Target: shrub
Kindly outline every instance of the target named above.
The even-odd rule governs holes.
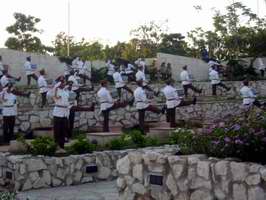
[[[15,193],[7,192],[0,192],[0,199],[3,200],[15,200],[16,198],[16,194]]]
[[[77,138],[70,146],[66,148],[67,152],[69,152],[71,154],[82,154],[91,153],[96,149],[96,145],[91,143],[90,142],[86,137],[82,136],[81,136]]]
[[[54,155],[54,154],[56,150],[57,146],[55,142],[52,138],[46,136],[42,136],[35,139],[31,142],[31,149],[32,154],[37,155],[43,155],[50,156]]]
[[[172,133],[170,142],[179,145],[182,154],[186,154],[201,153],[211,156],[223,158],[228,157],[233,157],[238,158],[244,161],[258,162],[264,164],[266,163],[266,157],[265,159],[266,149],[266,130],[265,126],[266,122],[266,116],[265,112],[253,110],[243,115],[237,116],[231,118],[227,118],[227,122],[221,122],[214,124],[206,129],[201,133],[195,133],[191,131],[183,129],[178,129]]]

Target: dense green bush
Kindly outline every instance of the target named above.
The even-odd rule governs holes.
[[[78,137],[69,147],[66,147],[67,152],[71,154],[82,154],[91,153],[96,149],[96,145],[91,143],[90,142],[86,137],[82,136]]]
[[[54,139],[47,136],[43,136],[35,139],[31,142],[30,151],[35,155],[43,155],[50,156],[54,155],[55,151],[56,151],[57,145],[54,140]]]
[[[158,140],[159,139],[149,137],[142,134],[140,130],[132,129],[134,130],[128,131],[127,131],[120,137],[116,139],[114,139],[107,145],[110,149],[114,150],[118,150],[130,148],[141,148],[149,146],[157,146],[160,144]]]
[[[15,193],[7,192],[0,192],[0,200],[15,200],[16,198],[16,194]]]
[[[199,153],[206,154],[209,156],[224,158],[227,157],[233,157],[238,158],[244,161],[258,162],[265,164],[266,162],[266,112],[256,110],[252,110],[240,116],[229,117],[222,122],[218,122],[205,129],[202,133],[196,133],[192,131],[185,129],[178,129],[173,132],[170,141],[170,143],[179,145],[181,150],[180,154],[192,154]]]

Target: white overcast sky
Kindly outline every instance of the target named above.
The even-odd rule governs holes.
[[[169,32],[179,32],[184,34],[196,27],[202,26],[209,30],[212,26],[212,19],[213,13],[212,8],[223,10],[228,5],[234,0],[69,0],[71,7],[71,35],[79,39],[83,37],[89,40],[99,40],[105,43],[115,44],[118,41],[126,41],[130,38],[129,31],[141,24],[148,22],[152,20],[161,21],[168,19]],[[5,1],[1,1],[0,11],[1,15],[0,22],[0,30],[1,34],[0,41],[0,47],[4,47],[4,43],[8,36],[5,28],[14,22],[13,13],[18,12],[32,15],[41,19],[38,27],[44,30],[43,34],[40,37],[45,44],[51,44],[57,33],[62,31],[67,32],[67,4],[68,0],[9,0]],[[243,3],[257,13],[257,0],[239,0]],[[259,0],[259,13],[261,17],[266,13],[266,6],[263,0]],[[201,5],[203,9],[200,13],[192,7],[195,5]]]

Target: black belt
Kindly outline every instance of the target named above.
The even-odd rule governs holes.
[[[167,101],[173,101],[178,99],[174,98],[172,99],[167,99]]]
[[[68,106],[56,105],[55,104],[56,107],[63,108],[68,108]]]
[[[5,105],[2,107],[11,108],[9,107],[14,107],[16,105]]]

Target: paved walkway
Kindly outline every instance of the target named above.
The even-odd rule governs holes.
[[[51,188],[47,189],[33,190],[19,193],[16,198],[19,200],[118,200],[118,193],[116,187],[116,182],[114,181],[110,181],[108,182],[104,182],[92,183],[75,186],[63,187]]]

